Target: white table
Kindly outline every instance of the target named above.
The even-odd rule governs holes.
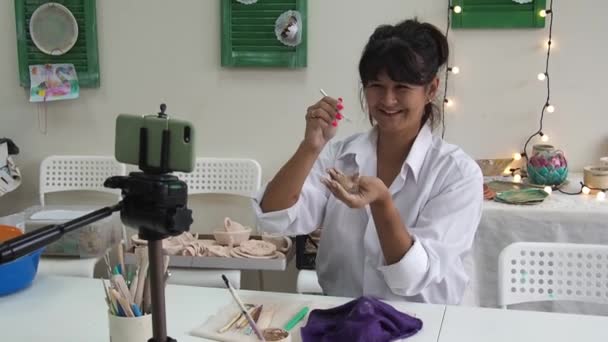
[[[584,195],[570,196],[554,191],[543,203],[531,206],[520,206],[504,204],[492,201],[485,201],[483,213],[473,246],[472,257],[467,269],[471,277],[471,288],[474,304],[486,307],[497,307],[497,283],[498,255],[503,248],[514,242],[521,241],[544,242],[560,242],[608,244],[608,201],[599,202],[593,195]],[[608,306],[566,303],[545,303],[516,306],[519,308],[528,307],[539,310],[608,315]],[[579,183],[583,175],[574,173],[570,177],[570,184],[562,190],[573,192],[580,190]]]
[[[31,287],[21,292],[0,298],[0,331],[3,341],[27,342],[31,341],[92,342],[109,340],[106,311],[101,281],[97,279],[40,276]],[[554,342],[593,341],[608,341],[608,317],[463,307],[410,303],[390,303],[398,309],[415,314],[423,321],[424,327],[420,332],[406,340],[411,342],[488,341],[550,341]],[[204,340],[186,334],[193,328],[198,326],[219,309],[231,301],[229,294],[223,289],[168,285],[167,292],[168,333],[181,342],[196,342]],[[266,296],[288,300],[305,298],[338,305],[350,299],[346,298],[313,296],[279,293],[239,291],[244,295]]]
[[[0,297],[0,335],[2,341],[13,341],[26,342],[30,341],[93,342],[109,342],[107,310],[100,279],[40,276],[29,289],[6,297]],[[186,333],[204,322],[207,318],[233,300],[226,289],[168,285],[166,293],[167,319],[168,334],[180,342],[198,342],[206,340],[191,336]],[[414,314],[423,321],[424,327],[420,332],[408,340],[414,342],[437,342],[445,309],[444,305],[433,305],[414,303],[391,303],[395,308]],[[244,291],[238,291],[243,295],[269,296],[273,298],[299,298],[310,298],[322,303],[341,304],[351,300],[347,298],[313,296],[279,293]]]
[[[550,341],[555,342],[572,342],[576,341],[595,342],[603,342],[608,341],[607,317],[595,316],[509,310],[448,306],[446,311],[439,341],[444,342],[504,342],[519,342],[523,341],[538,342]]]

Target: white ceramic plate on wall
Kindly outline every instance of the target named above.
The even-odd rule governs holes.
[[[76,19],[71,11],[61,4],[50,2],[42,5],[35,10],[30,19],[29,29],[32,40],[38,49],[49,55],[62,55],[68,52],[75,44],[77,40],[79,31]]]

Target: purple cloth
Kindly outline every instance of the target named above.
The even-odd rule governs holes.
[[[310,314],[306,326],[301,328],[301,335],[303,342],[322,342],[326,341],[337,342],[343,341],[348,342],[377,342],[390,341],[411,336],[418,332],[422,327],[422,320],[398,311],[391,306],[377,299],[364,296],[340,306],[325,310],[313,310]]]

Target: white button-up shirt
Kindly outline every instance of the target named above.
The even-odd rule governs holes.
[[[470,249],[480,220],[483,201],[483,179],[480,169],[474,161],[460,149],[433,135],[429,126],[423,125],[399,173],[389,188],[394,203],[408,231],[414,239],[413,245],[400,261],[390,265],[386,264],[369,206],[359,209],[352,209],[333,196],[320,179],[327,176],[327,168],[334,167],[347,174],[359,173],[368,176],[377,176],[377,129],[373,128],[368,132],[353,135],[343,140],[328,143],[314,165],[304,184],[298,200],[292,207],[279,211],[263,213],[259,205],[265,190],[265,186],[254,201],[254,207],[258,220],[258,230],[289,235],[304,235],[322,226],[321,236],[316,262],[318,278],[325,294],[352,297],[371,295],[390,300],[403,300],[435,303],[460,304],[469,279],[464,269],[463,261]]]

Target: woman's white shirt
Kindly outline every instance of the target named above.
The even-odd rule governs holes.
[[[334,167],[347,174],[359,173],[368,176],[376,176],[377,165],[376,148],[378,131],[374,128],[367,132],[353,135],[343,140],[328,143],[314,165],[303,186],[299,199],[292,207],[279,211],[263,213],[260,207],[265,188],[261,189],[254,201],[254,208],[258,221],[258,230],[287,235],[305,235],[321,226],[322,230],[316,263],[320,286],[327,295],[355,297],[368,294],[386,299],[448,304],[460,304],[469,279],[462,263],[469,252],[481,217],[483,198],[483,177],[477,164],[460,149],[433,135],[429,126],[425,125],[420,131],[399,173],[389,188],[394,204],[415,242],[400,261],[390,265],[386,264],[369,206],[359,209],[351,209],[332,195],[319,179],[327,176],[327,168]]]

